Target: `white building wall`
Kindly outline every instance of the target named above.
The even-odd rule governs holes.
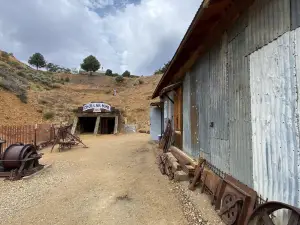
[[[286,33],[276,40],[250,55],[250,71],[251,105],[252,138],[253,156],[253,171],[254,189],[265,198],[271,201],[279,201],[300,207],[300,192],[299,194],[300,178],[299,119],[299,113],[300,57],[300,29]],[[285,215],[279,218],[287,218],[287,215]]]

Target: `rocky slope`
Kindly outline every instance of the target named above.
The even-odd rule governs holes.
[[[12,55],[8,58],[2,57],[0,51],[0,99],[1,103],[0,118],[0,125],[15,125],[41,123],[57,123],[71,121],[77,108],[82,105],[94,101],[103,101],[121,110],[122,115],[126,118],[128,124],[137,124],[138,129],[149,130],[149,106],[151,101],[151,95],[161,76],[159,75],[135,78],[127,78],[121,83],[116,82],[114,77],[65,74],[56,74],[40,71],[35,71],[17,60]],[[117,89],[117,96],[113,96],[113,89]],[[22,100],[22,95],[27,96]]]

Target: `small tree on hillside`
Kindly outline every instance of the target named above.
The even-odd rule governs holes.
[[[46,62],[42,54],[38,53],[33,54],[30,58],[29,57],[28,63],[31,65],[36,67],[38,71],[39,68],[42,68],[46,66]]]
[[[130,75],[131,75],[129,71],[126,70],[122,75],[124,77],[130,77]]]
[[[106,76],[112,76],[113,74],[111,69],[107,69],[105,73]]]
[[[92,72],[96,72],[100,67],[100,62],[93,56],[91,55],[89,56],[83,60],[83,63],[81,64],[81,68],[86,71],[91,73],[89,74],[92,75]]]

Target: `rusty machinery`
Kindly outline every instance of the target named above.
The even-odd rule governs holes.
[[[287,221],[282,221],[288,225],[300,225],[300,209],[289,205],[278,202],[269,202],[258,205],[258,197],[256,192],[251,188],[243,184],[231,176],[220,171],[216,171],[215,167],[205,160],[201,158],[196,168],[195,175],[189,186],[189,190],[195,190],[196,185],[199,183],[202,185],[201,192],[205,192],[211,196],[211,204],[215,205],[215,209],[219,211],[219,216],[221,217],[225,224],[232,225],[273,225],[278,224],[276,216],[276,211],[284,210],[285,215],[289,215]]]
[[[246,220],[252,213],[255,206],[257,197],[257,193],[252,189],[243,184],[232,177],[226,174],[224,179],[223,179],[217,194],[218,196],[215,205],[216,210],[220,210],[219,214],[224,222],[229,225],[238,224],[244,224]]]
[[[39,170],[44,166],[39,164],[39,159],[43,156],[36,151],[36,147],[34,145],[30,144],[25,145],[21,143],[17,143],[9,146],[2,154],[0,160],[0,177],[4,177],[8,179],[15,180],[20,179],[24,176],[30,175]]]
[[[59,144],[59,151],[63,150],[66,148],[71,149],[73,145],[74,146],[78,145],[80,143],[86,148],[88,147],[81,141],[79,137],[71,133],[70,128],[71,130],[72,125],[68,125],[66,126],[62,126],[58,128],[56,136],[52,147],[51,152],[52,152],[55,146],[55,145]]]
[[[256,208],[250,216],[246,224],[249,225],[274,225],[280,223],[280,224],[293,225],[299,225],[300,223],[300,209],[280,202],[268,202],[266,203],[261,205]],[[286,215],[288,215],[287,220],[285,221],[277,221],[276,214],[276,212],[281,211],[283,210]]]

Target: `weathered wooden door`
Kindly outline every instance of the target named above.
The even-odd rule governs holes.
[[[182,87],[180,87],[175,90],[174,101],[174,121],[175,139],[175,144],[178,148],[182,149],[182,140],[183,120],[183,116],[182,112],[183,108],[183,96]]]

